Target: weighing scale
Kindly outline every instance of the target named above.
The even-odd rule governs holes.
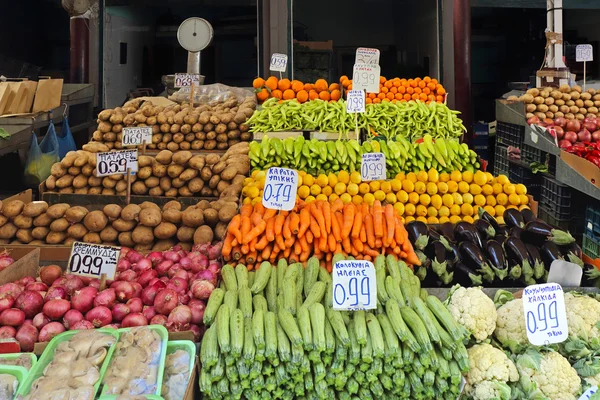
[[[178,29],[177,38],[180,45],[188,52],[187,73],[194,74],[200,74],[200,52],[204,49],[211,43],[214,33],[211,24],[203,18],[195,17],[191,17],[182,22]]]

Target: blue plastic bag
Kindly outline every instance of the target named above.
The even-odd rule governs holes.
[[[61,160],[65,157],[68,152],[77,150],[75,142],[72,134],[70,128],[67,117],[65,117],[62,124],[62,128],[60,134],[57,134],[57,138],[59,147],[59,151],[58,153]]]
[[[59,152],[59,144],[54,124],[50,121],[47,132],[42,141],[38,144],[36,135],[32,132],[32,138],[25,166],[25,178],[26,182],[32,185],[38,185],[49,177],[52,165],[60,161]]]

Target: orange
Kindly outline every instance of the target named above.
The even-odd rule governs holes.
[[[441,103],[444,101],[444,97],[439,95],[437,96],[436,97],[436,102]]]
[[[406,93],[412,95],[415,91],[413,87],[409,87],[406,89]]]
[[[329,85],[329,88],[328,88],[330,92],[332,91],[340,88],[339,84],[335,83],[333,83]]]
[[[314,90],[310,90],[309,93],[309,98],[310,100],[314,100],[319,98],[319,94]]]
[[[336,89],[335,89],[331,91],[331,100],[337,101],[338,100],[341,98],[341,94],[340,90]]]
[[[365,102],[367,103],[365,104],[371,104],[373,103],[373,99],[372,99],[368,97],[367,97]]]
[[[395,98],[394,94],[390,92],[391,93],[387,93],[386,96],[387,99],[391,99],[390,100]]]
[[[378,93],[377,97],[380,99],[384,99],[385,98],[385,94],[383,92],[379,92],[381,93]]]
[[[431,80],[432,83],[437,85],[438,83],[437,79],[434,78],[432,79]]]
[[[304,83],[304,87],[303,89],[308,92],[309,92],[314,89],[314,85],[310,83],[306,83],[305,85]]]
[[[253,87],[256,89],[261,88],[265,83],[264,79],[258,77],[253,80]]]
[[[386,78],[384,76],[380,76],[380,84],[382,84],[386,82]]]
[[[404,86],[400,86],[398,89],[398,93],[402,94],[406,93],[406,87]]]
[[[376,98],[371,101],[375,104],[382,102],[381,101],[381,99],[377,98]]]
[[[352,90],[352,83],[350,83],[346,89],[348,90]]]
[[[328,85],[326,80],[324,79],[318,79],[315,83],[315,90],[318,92],[320,92],[328,90]]]
[[[414,89],[414,92],[417,94],[421,94],[422,90],[421,88],[417,87]]]
[[[423,81],[419,81],[418,85],[420,88],[424,88],[426,87],[426,83]]]
[[[306,90],[301,90],[296,94],[297,100],[301,103],[303,103],[307,101],[309,97],[308,92],[304,91]]]
[[[349,79],[346,75],[342,75],[340,78],[340,83],[342,83],[347,80]]]
[[[425,81],[427,83],[431,82],[431,78],[429,76],[425,76],[423,79],[423,81]]]
[[[392,87],[391,89],[390,87],[390,92],[394,94],[398,93],[398,89],[396,87]]]
[[[297,93],[304,89],[304,85],[302,82],[298,81],[294,81],[291,87],[293,91]]]
[[[411,99],[411,95],[407,93],[407,94],[404,95],[404,100],[406,101],[410,101]]]
[[[273,90],[277,89],[278,85],[278,79],[274,76],[270,76],[265,82],[265,86],[271,90]]]
[[[319,98],[326,101],[330,100],[330,93],[327,91],[321,91],[319,94]]]
[[[393,86],[393,82],[391,81],[386,81],[384,85],[384,87],[388,88],[388,89],[392,87]]]
[[[279,80],[278,85],[278,89],[285,93],[285,92],[288,88],[289,90],[291,86],[290,80],[286,78]]]
[[[289,100],[295,98],[295,93],[292,89],[288,89],[283,92],[283,99],[285,100]]]
[[[258,100],[261,101],[265,101],[269,96],[269,94],[266,88],[264,88],[257,92],[256,95]]]
[[[401,82],[399,78],[395,78],[393,82],[393,86],[397,88],[401,86]]]
[[[377,97],[378,96],[374,93],[368,93],[367,96],[368,98],[373,99]]]
[[[442,85],[437,85],[436,88],[436,93],[439,95],[444,95],[446,92]]]
[[[389,91],[390,90],[386,87],[381,87],[380,89],[380,93],[382,93],[387,94]]]
[[[281,91],[277,89],[271,91],[271,97],[274,98],[282,99],[283,95]]]

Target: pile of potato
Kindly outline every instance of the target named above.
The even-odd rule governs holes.
[[[570,87],[567,85],[561,85],[559,89],[553,88],[533,88],[528,90],[522,97],[511,96],[507,99],[510,101],[520,101],[526,103],[526,118],[528,119],[535,116],[542,120],[546,117],[552,119],[562,117],[568,119],[573,119],[584,120],[589,113],[600,117],[600,92],[593,89],[589,89],[583,93],[581,86]]]
[[[224,237],[229,222],[237,212],[237,203],[230,198],[211,202],[204,200],[183,210],[181,204],[176,201],[169,201],[162,209],[154,203],[131,204],[124,207],[116,204],[108,204],[101,210],[93,210],[80,206],[73,206],[63,203],[50,206],[44,201],[37,201],[26,204],[19,200],[0,202],[0,244],[61,245],[71,245],[75,240],[91,243],[126,246],[140,250],[165,250],[177,244],[188,250],[194,244],[211,243]]]
[[[92,140],[98,142],[103,143],[110,149],[122,149],[121,132],[124,127],[137,127],[151,126],[153,131],[152,142],[147,148],[152,149],[176,151],[181,150],[225,150],[241,141],[249,141],[253,138],[245,122],[253,113],[256,108],[256,97],[247,97],[241,104],[235,97],[222,102],[214,102],[196,107],[187,104],[164,107],[154,105],[148,101],[143,102],[138,99],[130,100],[121,107],[105,110],[99,113],[97,130],[93,133]]]
[[[161,151],[154,157],[142,155],[138,157],[138,171],[132,178],[131,193],[135,195],[143,195],[173,197],[201,197],[238,196],[241,191],[244,178],[249,175],[250,165],[248,154],[249,146],[247,142],[241,142],[231,147],[222,156],[217,154],[195,155],[188,151],[179,151],[174,153],[168,150]],[[108,151],[105,144],[90,143],[83,146],[83,150],[68,153],[62,160],[52,166],[50,175],[46,181],[47,190],[62,193],[120,195],[126,195],[127,184],[125,175],[113,175],[105,177],[96,177],[96,152]]]

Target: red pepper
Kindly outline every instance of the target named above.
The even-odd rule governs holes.
[[[594,156],[590,156],[586,157],[586,159],[594,164],[598,167],[600,168],[600,157]]]

